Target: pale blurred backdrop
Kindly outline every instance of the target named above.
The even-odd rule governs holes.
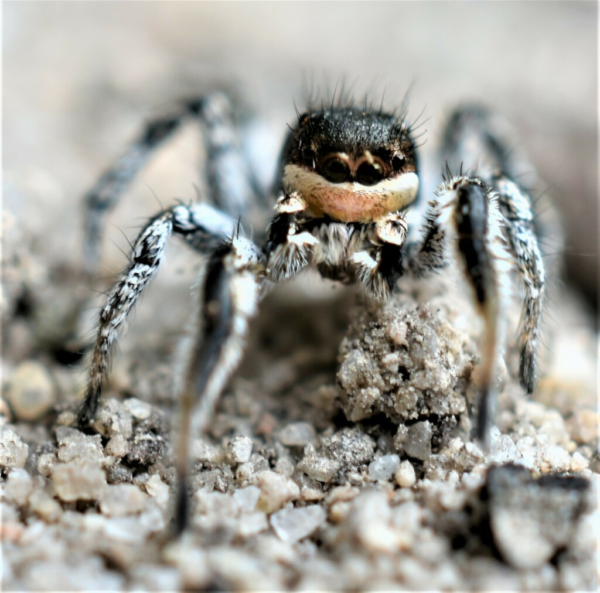
[[[451,107],[473,99],[489,105],[506,115],[519,128],[522,143],[530,152],[547,188],[563,211],[568,234],[566,250],[568,282],[577,284],[595,304],[597,283],[597,4],[570,0],[565,2],[230,3],[226,2],[4,2],[3,7],[4,102],[3,123],[4,208],[17,216],[29,248],[42,254],[49,265],[79,265],[81,242],[81,196],[140,129],[146,118],[172,106],[177,98],[198,94],[216,85],[229,86],[265,121],[263,151],[256,157],[270,162],[294,114],[293,99],[301,104],[305,79],[332,87],[343,78],[355,84],[357,95],[369,90],[377,102],[385,89],[385,105],[398,104],[411,84],[410,116],[414,118],[424,110],[428,140],[426,148],[430,154]],[[124,258],[113,243],[126,247],[121,231],[134,238],[134,226],[160,208],[154,194],[166,205],[176,198],[193,199],[197,191],[198,137],[191,131],[161,153],[114,214],[106,232],[104,263],[109,272],[123,266]]]

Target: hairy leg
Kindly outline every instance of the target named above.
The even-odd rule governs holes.
[[[541,218],[536,215],[530,193],[523,185],[523,179],[527,179],[529,187],[538,182],[536,171],[516,139],[516,133],[504,118],[481,107],[473,106],[457,110],[449,120],[444,140],[445,156],[451,164],[476,169],[478,176],[497,193],[500,210],[506,223],[503,228],[516,264],[517,275],[524,288],[524,298],[519,340],[520,352],[520,382],[529,394],[534,392],[537,374],[536,354],[538,347],[545,296],[547,275],[540,245],[544,232],[548,231],[557,244],[554,249],[562,249],[562,234],[556,221],[557,217],[551,205]]]
[[[202,127],[206,154],[206,177],[209,190],[209,202],[234,218],[244,218],[254,198],[255,188],[249,167],[240,147],[232,107],[226,96],[221,93],[213,93],[201,98],[183,102],[174,113],[150,121],[140,135],[102,176],[86,195],[84,263],[86,274],[91,277],[95,275],[98,264],[100,240],[106,216],[115,206],[125,190],[159,147],[174,135],[185,121],[196,119]]]
[[[446,266],[450,259],[458,262],[460,271],[467,281],[476,309],[484,321],[484,330],[480,371],[480,391],[479,408],[476,427],[476,437],[484,444],[488,442],[493,406],[496,398],[495,387],[498,364],[502,351],[511,259],[507,251],[501,229],[501,218],[495,195],[480,179],[463,176],[449,177],[437,190],[437,198],[429,203],[422,242],[406,245],[407,269],[418,277],[423,277]]]
[[[177,536],[186,528],[189,511],[188,484],[189,452],[193,412],[198,407],[200,430],[204,432],[213,418],[216,403],[227,381],[239,363],[244,351],[249,319],[255,315],[260,289],[260,281],[264,268],[261,262],[262,254],[252,242],[241,237],[236,237],[223,244],[213,253],[204,272],[200,292],[200,303],[191,341],[186,360],[184,382],[182,386],[177,456],[177,477],[178,489],[174,530]]]
[[[130,263],[110,293],[107,302],[100,312],[98,329],[93,351],[86,394],[78,415],[79,425],[86,425],[93,419],[101,396],[102,382],[109,367],[111,348],[128,315],[150,281],[156,273],[163,258],[167,242],[172,233],[179,234],[200,245],[205,245],[207,249],[227,239],[234,232],[235,222],[209,206],[203,205],[190,207],[178,205],[154,217],[141,232],[134,245]]]
[[[542,310],[544,302],[546,275],[542,256],[535,231],[530,197],[514,182],[505,176],[499,176],[494,179],[494,187],[498,195],[500,207],[506,222],[505,228],[518,270],[518,274],[524,286],[524,304],[521,318],[520,349],[520,382],[529,394],[535,390],[537,374],[536,355],[539,339]]]

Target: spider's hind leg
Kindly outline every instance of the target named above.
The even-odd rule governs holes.
[[[100,240],[106,216],[115,206],[126,189],[157,149],[175,134],[186,120],[196,120],[201,124],[206,155],[206,179],[209,191],[209,202],[234,218],[244,218],[255,197],[256,188],[251,171],[240,146],[233,108],[228,98],[222,92],[214,92],[197,99],[183,101],[173,113],[150,121],[142,132],[88,192],[85,197],[85,235],[84,258],[85,273],[90,277],[94,276],[98,265]]]

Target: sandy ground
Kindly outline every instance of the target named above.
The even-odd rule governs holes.
[[[576,590],[597,588],[597,499],[598,451],[594,320],[575,283],[593,296],[595,261],[575,254],[595,253],[596,39],[594,4],[575,3],[490,5],[458,4],[341,5],[207,4],[40,4],[5,4],[3,38],[5,53],[2,351],[3,396],[0,456],[2,496],[3,586],[5,590],[174,590],[182,588],[296,589],[481,589]],[[107,289],[125,260],[121,252],[143,219],[174,198],[192,199],[199,183],[197,136],[190,128],[154,161],[114,213],[105,235],[102,275],[91,288],[81,277],[81,195],[139,128],[144,118],[217,83],[230,83],[264,119],[257,159],[268,175],[299,89],[302,69],[325,79],[345,73],[360,89],[387,86],[392,105],[415,77],[414,117],[425,107],[432,118],[425,153],[428,186],[436,185],[435,140],[451,105],[474,97],[502,110],[523,132],[524,141],[566,217],[568,279],[554,287],[542,357],[544,375],[532,400],[525,398],[515,379],[516,319],[513,311],[491,452],[483,453],[468,437],[477,387],[478,321],[453,277],[409,287],[388,308],[367,310],[358,295],[306,278],[271,295],[253,329],[249,354],[224,396],[209,434],[194,438],[193,517],[185,537],[175,544],[163,538],[169,523],[176,404],[171,389],[173,357],[189,316],[190,290],[199,263],[181,246],[173,245],[166,265],[133,318],[114,363],[104,405],[94,430],[84,435],[73,427],[73,411],[86,374],[53,348],[77,299]],[[89,332],[101,294],[91,300]]]

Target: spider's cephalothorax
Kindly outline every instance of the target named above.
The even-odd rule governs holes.
[[[484,442],[488,436],[496,368],[502,349],[510,273],[513,267],[523,283],[525,300],[520,338],[521,356],[520,379],[529,393],[535,388],[535,361],[545,283],[544,268],[535,230],[530,197],[512,178],[516,162],[505,148],[513,143],[501,119],[480,108],[466,108],[455,113],[446,128],[444,152],[452,164],[481,156],[486,165],[476,176],[452,175],[449,168],[434,198],[428,202],[420,240],[410,242],[405,214],[420,192],[417,156],[409,125],[403,118],[380,111],[345,107],[315,110],[299,116],[284,145],[274,199],[275,213],[263,242],[256,243],[243,235],[242,228],[251,208],[268,202],[268,193],[261,188],[239,144],[230,103],[224,95],[217,92],[199,100],[185,102],[177,114],[154,121],[87,195],[86,270],[95,271],[102,219],[157,145],[170,136],[184,119],[198,119],[202,126],[207,158],[208,203],[172,206],[149,221],[135,242],[131,261],[102,308],[92,357],[87,392],[77,420],[84,426],[94,418],[117,332],[160,265],[169,235],[178,234],[195,250],[208,256],[201,278],[197,338],[189,352],[181,395],[182,408],[177,461],[179,490],[177,528],[180,532],[186,524],[188,455],[191,410],[199,403],[204,428],[209,421],[218,397],[243,354],[249,318],[255,314],[264,284],[290,279],[307,266],[315,266],[323,276],[346,283],[359,283],[370,298],[386,299],[404,274],[425,278],[455,260],[472,292],[473,301],[484,322],[480,380],[481,392],[476,436]],[[478,155],[472,155],[472,146],[480,147]]]
[[[281,165],[281,191],[276,205],[277,215],[272,223],[266,251],[269,257],[267,275],[271,280],[280,281],[291,277],[311,261],[325,277],[346,282],[362,281],[368,293],[379,298],[385,297],[393,286],[396,277],[402,274],[402,259],[401,246],[405,242],[407,229],[403,213],[415,200],[418,194],[419,182],[414,145],[407,124],[401,119],[388,114],[351,108],[341,108],[299,115],[297,126],[291,130],[283,151]]]
[[[404,209],[413,202],[417,195],[419,185],[415,150],[407,126],[402,120],[387,114],[350,108],[307,114],[300,117],[297,128],[291,132],[283,156],[282,186],[286,194],[298,193],[307,204],[307,215],[315,217],[328,216],[337,221],[366,223],[380,221],[385,215]]]

